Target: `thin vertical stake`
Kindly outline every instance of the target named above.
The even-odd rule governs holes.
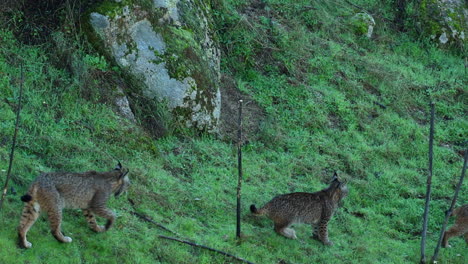
[[[445,231],[448,221],[449,218],[455,205],[458,195],[460,189],[464,179],[466,173],[468,156],[468,149],[465,150],[464,159],[464,163],[461,176],[460,177],[459,181],[456,187],[455,193],[453,198],[449,209],[446,214],[445,218],[440,234],[439,239],[432,258],[431,261],[433,263],[436,261]]]
[[[238,176],[237,197],[237,217],[236,234],[237,238],[240,238],[241,234],[241,197],[242,175],[242,104],[243,100],[239,100],[238,125],[238,140],[237,144],[238,152]]]
[[[10,154],[9,165],[5,182],[2,195],[0,202],[0,210],[2,209],[3,203],[7,193],[8,185],[9,181],[11,177],[11,172],[16,144],[17,135],[19,127],[20,117],[20,113],[22,105],[23,87],[23,66],[21,62],[20,69],[21,74],[20,87],[20,92],[18,102],[18,106],[16,116],[16,121],[14,133],[13,138],[12,146]]]
[[[430,107],[431,107],[430,118],[430,123],[429,146],[429,165],[427,181],[427,186],[425,203],[425,207],[423,219],[423,227],[421,245],[421,263],[426,263],[425,251],[426,239],[428,221],[429,205],[430,201],[431,189],[433,166],[433,150],[434,128],[434,117],[435,115],[434,110],[435,106],[434,102],[431,102]]]

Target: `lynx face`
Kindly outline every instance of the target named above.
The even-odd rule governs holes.
[[[455,224],[448,230],[445,233],[443,238],[442,245],[444,247],[450,247],[449,243],[448,245],[448,240],[452,237],[461,236],[463,235],[466,242],[467,244],[468,242],[468,204],[466,204],[460,207],[459,207],[453,211],[452,216],[456,216]]]
[[[19,243],[21,248],[29,248],[33,245],[26,238],[27,233],[40,214],[41,209],[47,212],[52,234],[58,241],[66,243],[71,242],[72,239],[63,235],[61,231],[62,213],[62,209],[67,208],[76,208],[82,210],[91,229],[97,232],[102,232],[108,230],[112,225],[115,219],[115,214],[109,209],[106,206],[107,201],[113,193],[116,197],[128,188],[130,184],[127,174],[130,170],[122,168],[120,162],[115,170],[104,172],[89,171],[82,173],[44,173],[37,177],[30,187],[27,194],[20,198],[25,204],[18,229]],[[105,226],[98,225],[96,221],[95,215],[106,218],[107,222]]]
[[[297,238],[294,230],[288,227],[295,223],[302,223],[311,224],[313,228],[313,238],[317,239],[327,245],[334,244],[329,240],[328,235],[327,225],[339,203],[348,193],[348,189],[345,183],[339,180],[336,171],[329,187],[320,191],[313,193],[306,193],[302,192],[286,194],[277,196],[267,203],[262,208],[258,209],[252,204],[250,208],[253,214],[261,215],[266,214],[274,223],[274,230],[279,234],[292,239]]]

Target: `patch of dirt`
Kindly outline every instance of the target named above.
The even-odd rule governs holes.
[[[238,118],[239,100],[243,100],[242,114],[243,138],[242,137],[244,143],[258,138],[260,125],[265,118],[265,111],[248,95],[243,93],[238,89],[234,79],[230,76],[224,74],[221,79],[221,113],[219,129],[219,133],[222,139],[237,142],[238,126]]]

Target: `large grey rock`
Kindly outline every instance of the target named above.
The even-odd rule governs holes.
[[[459,43],[465,45],[468,39],[468,8],[466,0],[425,0],[423,3],[421,12],[424,18],[422,22],[426,31],[428,31],[432,38],[438,40],[438,42],[442,44]]]
[[[144,8],[133,4],[124,4],[130,1],[106,3],[107,9],[98,8],[88,16],[93,31],[91,35],[99,37],[96,45],[101,45],[101,49],[111,57],[141,88],[141,95],[167,104],[168,109],[172,111],[177,121],[181,121],[190,127],[194,127],[212,132],[216,131],[220,115],[221,97],[219,88],[220,78],[220,52],[212,37],[210,17],[208,17],[208,5],[204,5],[204,0],[153,0],[153,6]]]

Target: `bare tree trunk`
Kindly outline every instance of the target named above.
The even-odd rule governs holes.
[[[429,165],[427,181],[427,187],[425,205],[425,209],[423,219],[423,227],[421,245],[421,263],[426,263],[425,251],[426,237],[428,221],[429,205],[430,201],[431,189],[432,178],[433,164],[433,150],[434,128],[434,104],[433,101],[430,105],[431,109],[430,116],[430,124],[429,147]]]
[[[236,234],[237,238],[240,238],[241,234],[241,197],[242,175],[242,104],[243,100],[239,100],[239,106],[238,127],[238,177],[237,198],[237,208],[236,229]]]
[[[7,193],[8,185],[9,181],[11,177],[11,171],[14,157],[14,153],[16,145],[17,135],[19,129],[20,115],[21,107],[23,92],[23,66],[21,61],[21,74],[20,87],[20,91],[17,109],[16,121],[13,139],[11,151],[10,155],[9,164],[7,175],[4,186],[2,196],[0,202],[0,210],[2,209],[3,203]]]
[[[404,31],[405,29],[406,9],[407,3],[410,1],[408,0],[394,0],[394,6],[396,10],[395,19],[394,17],[394,22],[396,25],[398,30],[400,31]]]

